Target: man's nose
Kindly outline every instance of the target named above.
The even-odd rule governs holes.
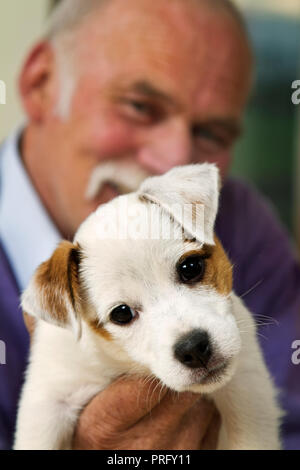
[[[139,163],[146,169],[152,173],[157,174],[162,174],[169,170],[175,166],[183,165],[191,163],[192,144],[190,132],[188,127],[182,119],[174,119],[166,123],[157,127],[147,134],[147,139],[140,150],[138,157]]]
[[[194,330],[179,339],[174,348],[174,354],[177,360],[178,360],[184,365],[190,368],[197,368],[206,367],[212,354],[212,349],[210,340],[209,336],[207,332],[202,330]]]

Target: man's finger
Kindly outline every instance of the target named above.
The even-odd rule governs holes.
[[[148,382],[147,378],[131,377],[126,376],[118,379],[96,396],[87,406],[84,412],[88,414],[92,410],[96,421],[103,424],[107,424],[117,431],[126,429],[138,421],[152,410],[167,392],[160,390],[159,381],[154,379]]]
[[[141,423],[142,425],[146,424],[146,421],[149,421],[149,426],[155,420],[157,426],[165,426],[169,427],[173,425],[175,426],[181,422],[186,413],[195,408],[196,404],[202,401],[199,394],[188,392],[183,392],[179,394],[170,390],[168,390],[165,396],[161,397],[156,406],[152,409],[150,414],[147,415]],[[205,409],[206,405],[200,406],[204,414],[206,414]]]
[[[146,417],[139,421],[135,427],[135,434],[146,437],[152,436],[151,444],[155,449],[190,450],[200,449],[202,441],[207,432],[214,414],[215,407],[213,403],[209,402],[202,398],[198,394],[184,393],[177,395],[176,400],[170,398],[169,394],[174,392],[168,392],[164,398]]]
[[[174,442],[174,450],[195,450],[193,449],[203,450],[216,448],[219,430],[217,423],[215,423],[215,419],[218,413],[213,403],[203,398],[201,398],[186,414],[181,421],[177,429],[177,436]]]
[[[216,450],[217,448],[218,441],[221,424],[221,417],[217,409],[215,409],[215,410],[208,428],[206,433],[202,441],[201,446],[201,450]]]

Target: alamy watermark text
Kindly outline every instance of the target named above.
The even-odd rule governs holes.
[[[6,364],[6,347],[5,342],[0,340],[0,366]]]
[[[0,104],[6,104],[6,86],[4,81],[2,80],[0,80]]]
[[[292,346],[291,346],[293,350],[295,350],[292,355],[292,357],[291,359],[293,364],[296,365],[300,365],[300,340],[295,340],[294,342],[293,340]]]
[[[299,105],[300,103],[300,80],[295,80],[292,84],[292,89],[294,90],[292,94],[292,103],[295,105]]]

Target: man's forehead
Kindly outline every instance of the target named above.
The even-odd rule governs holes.
[[[231,33],[232,19],[228,24],[218,15],[200,8],[194,9],[194,0],[154,1],[144,0],[124,2],[113,0],[105,13],[99,12],[87,29],[86,33],[91,35],[88,41],[81,37],[81,43],[87,42],[87,53],[82,62],[86,76],[91,67],[98,67],[98,72],[102,88],[106,76],[110,82],[106,92],[115,95],[122,90],[136,92],[146,97],[159,100],[168,106],[178,110],[192,112],[194,120],[202,117],[196,115],[197,101],[201,93],[201,100],[205,99],[205,88],[218,99],[218,110],[211,109],[211,119],[220,118],[220,103],[224,102],[224,116],[232,121],[239,113],[245,101],[244,96],[248,93],[242,89],[247,87],[243,82],[243,69],[251,69],[247,65],[247,46],[242,44],[239,27]],[[232,116],[227,116],[226,101],[237,101],[237,109]],[[207,103],[199,102],[198,109],[209,108],[214,97],[209,96]],[[175,4],[188,13],[183,18],[179,17]],[[188,4],[195,10],[193,16],[188,9]],[[236,95],[231,100],[231,94]]]
[[[102,40],[114,50],[126,51],[126,56],[130,55],[130,49],[124,50],[133,41],[138,41],[137,45],[147,45],[163,47],[176,43],[176,51],[178,55],[183,46],[196,47],[195,41],[205,26],[221,15],[211,8],[207,8],[209,2],[203,0],[127,0],[112,0],[106,3],[106,7],[95,13],[85,24],[85,31]],[[180,36],[181,41],[177,42]]]
[[[111,66],[117,68],[118,64],[122,65],[127,64],[128,70],[132,69],[139,70],[147,66],[152,67],[169,75],[175,66],[177,78],[180,70],[185,87],[193,69],[197,74],[202,67],[204,59],[208,60],[213,64],[222,58],[226,61],[227,56],[235,49],[235,53],[240,52],[243,44],[240,28],[234,25],[234,20],[219,14],[211,8],[207,9],[198,7],[190,11],[187,5],[202,4],[201,0],[196,2],[192,0],[163,0],[151,2],[147,0],[132,0],[124,2],[113,0],[108,6],[105,12],[99,11],[87,24],[79,38],[79,48],[83,50],[89,49],[88,59],[105,57]],[[180,7],[181,12],[186,14],[179,14],[174,7],[177,3]],[[161,5],[160,10],[156,5]]]

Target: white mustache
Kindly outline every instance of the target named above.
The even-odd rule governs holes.
[[[93,170],[88,184],[85,196],[87,200],[93,200],[100,192],[105,184],[109,183],[116,187],[116,188],[120,194],[125,194],[136,191],[144,180],[148,177],[153,176],[134,163],[106,162],[107,163],[100,164]]]

